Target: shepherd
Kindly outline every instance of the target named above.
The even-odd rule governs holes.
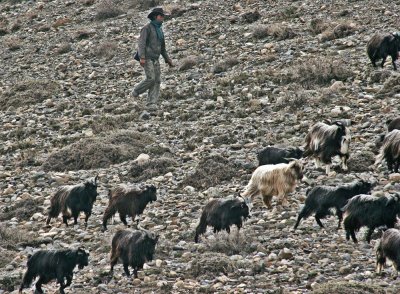
[[[135,86],[131,94],[134,98],[147,91],[148,91],[147,107],[150,110],[156,110],[160,94],[161,73],[159,59],[161,54],[165,61],[171,68],[174,65],[167,53],[165,43],[165,39],[162,27],[166,14],[162,8],[154,8],[148,16],[151,21],[142,28],[138,42],[138,50],[135,56],[135,59],[139,60],[141,65],[144,69],[146,77],[142,82]]]

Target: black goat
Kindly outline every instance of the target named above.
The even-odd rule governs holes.
[[[398,57],[398,52],[400,49],[400,35],[396,32],[397,33],[383,34],[374,34],[367,44],[367,52],[373,66],[376,67],[376,60],[382,59],[381,67],[383,68],[386,60],[387,56],[391,56],[394,70],[398,70],[395,62]]]
[[[237,198],[232,199],[217,199],[211,200],[204,208],[200,220],[200,222],[196,229],[195,238],[195,242],[198,243],[200,235],[205,233],[208,226],[212,226],[214,230],[214,234],[215,233],[225,229],[230,234],[230,225],[236,225],[239,231],[242,226],[244,220],[250,217],[249,210],[250,203],[246,198],[245,200]]]
[[[387,132],[389,133],[394,130],[400,130],[400,117],[398,117],[394,119],[390,119],[386,121],[387,128]],[[381,134],[377,140],[376,141],[376,147],[378,150],[380,149],[385,138],[386,134]]]
[[[347,163],[349,156],[349,147],[351,138],[349,129],[342,122],[338,121],[331,125],[320,122],[312,126],[305,139],[305,148],[303,156],[306,157],[314,157],[316,166],[318,169],[321,162],[326,164],[326,173],[330,173],[330,167],[333,157],[337,155],[340,156],[342,163],[342,168],[344,171],[348,170]]]
[[[386,262],[386,258],[390,259],[396,272],[400,271],[400,231],[396,229],[392,228],[385,231],[382,236],[380,241],[377,247],[376,254],[376,272],[381,275],[382,269]]]
[[[385,157],[388,167],[389,171],[393,172],[393,171],[397,173],[399,171],[400,163],[400,130],[393,130],[385,136],[379,155],[377,157],[375,165],[379,164]]]
[[[96,200],[97,194],[97,175],[93,181],[88,181],[84,183],[72,186],[63,186],[55,193],[51,199],[51,205],[48,212],[48,217],[45,225],[49,225],[51,218],[56,218],[61,212],[62,214],[63,221],[68,227],[68,219],[72,216],[74,219],[74,224],[77,224],[77,220],[81,211],[85,213],[85,227],[92,212],[93,205]]]
[[[153,256],[155,252],[155,247],[158,241],[159,236],[156,235],[148,231],[143,230],[139,231],[119,230],[115,234],[112,240],[112,245],[110,261],[111,261],[111,267],[110,272],[112,273],[115,265],[121,260],[123,265],[124,271],[127,276],[130,276],[129,267],[130,265],[134,271],[134,278],[138,277],[137,271],[143,268],[144,263],[153,260]]]
[[[299,148],[295,147],[290,147],[286,149],[276,147],[272,146],[268,146],[262,150],[257,153],[257,157],[259,162],[259,166],[264,165],[270,164],[289,163],[292,158],[298,159],[302,158],[303,154],[303,150]]]
[[[104,213],[103,220],[103,231],[107,229],[107,221],[118,211],[121,221],[127,226],[126,216],[130,216],[133,222],[136,216],[142,214],[145,208],[149,202],[157,201],[156,191],[156,187],[152,185],[145,186],[144,189],[139,189],[135,187],[131,187],[123,185],[121,185],[109,191],[109,203]],[[137,224],[139,221],[137,219]]]
[[[89,253],[87,253],[84,249],[79,248],[76,250],[42,250],[38,251],[28,258],[27,264],[28,268],[23,278],[19,291],[20,294],[24,288],[28,287],[38,275],[39,279],[36,284],[36,289],[35,293],[43,293],[42,286],[55,278],[60,285],[60,294],[65,294],[64,289],[71,284],[73,276],[73,270],[77,264],[79,269],[81,269],[88,264]],[[63,282],[66,277],[66,283]]]
[[[321,228],[324,227],[320,219],[324,218],[330,214],[330,209],[335,208],[338,219],[338,228],[339,230],[343,216],[341,209],[349,199],[356,195],[361,194],[369,193],[372,188],[372,184],[362,180],[338,187],[317,186],[307,191],[307,197],[305,204],[300,213],[293,229],[297,228],[302,218],[306,218],[315,212],[315,220]]]
[[[366,226],[368,227],[366,238],[366,242],[370,243],[371,237],[374,229],[385,225],[388,228],[393,228],[397,220],[397,216],[400,212],[400,194],[396,194],[389,196],[376,197],[369,195],[358,195],[350,199],[346,205],[342,209],[344,212],[344,225],[346,232],[346,239],[350,240],[350,235],[354,243],[358,242],[355,234],[361,227]]]

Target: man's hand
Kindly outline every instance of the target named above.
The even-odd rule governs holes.
[[[140,64],[143,68],[145,64],[145,62],[146,62],[144,58],[141,58],[140,60]]]
[[[169,59],[165,62],[171,67],[175,66],[174,65],[171,59]]]

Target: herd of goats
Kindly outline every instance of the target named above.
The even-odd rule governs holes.
[[[351,138],[347,123],[343,120],[332,123],[319,122],[312,126],[305,139],[305,149],[291,147],[285,148],[267,147],[258,153],[259,166],[254,172],[244,192],[237,197],[211,200],[203,209],[195,234],[194,242],[199,242],[199,237],[206,232],[207,227],[211,226],[215,233],[225,229],[230,234],[230,226],[235,225],[239,231],[246,219],[250,217],[251,204],[255,197],[261,195],[264,203],[268,208],[272,207],[272,196],[277,197],[277,204],[288,204],[287,195],[294,191],[299,181],[303,179],[303,158],[314,158],[317,169],[322,164],[326,164],[326,173],[329,174],[333,156],[339,156],[341,161],[341,169],[346,171]],[[329,215],[331,209],[335,209],[339,220],[338,229],[343,221],[347,240],[351,239],[357,243],[356,232],[362,227],[368,227],[366,239],[369,244],[375,228],[386,227],[377,248],[376,266],[379,274],[387,258],[391,260],[396,270],[400,270],[400,231],[394,228],[400,209],[400,194],[396,193],[386,196],[377,197],[368,194],[375,184],[362,180],[358,180],[349,184],[337,187],[317,186],[308,190],[304,206],[300,212],[294,229],[298,228],[300,221],[314,213],[317,224],[322,227],[321,219]],[[89,254],[82,247],[77,249],[53,250],[40,250],[28,257],[27,269],[20,287],[20,293],[37,278],[35,293],[43,293],[41,286],[55,278],[60,285],[60,293],[64,293],[64,289],[70,285],[73,277],[73,270],[76,266],[80,269],[88,265]],[[129,266],[133,267],[134,277],[138,278],[138,270],[143,268],[144,263],[152,260],[159,236],[147,230],[118,230],[113,237],[110,261],[111,266],[110,273],[118,262],[122,262],[125,274],[130,277]],[[68,228],[68,220],[72,217],[76,225],[80,213],[84,211],[86,227],[97,195],[97,177],[86,182],[72,186],[61,186],[52,197],[46,223],[49,225],[52,218],[57,218],[61,212],[63,222]],[[103,215],[103,231],[107,230],[107,222],[117,211],[123,224],[127,225],[127,216],[134,220],[136,216],[142,214],[147,204],[157,200],[156,187],[152,185],[141,187],[121,185],[108,191],[109,203]],[[398,172],[400,163],[400,117],[387,122],[387,133],[380,137],[379,144],[380,151],[377,157],[375,165],[386,159],[389,172]],[[379,34],[372,37],[367,46],[367,51],[373,65],[378,59],[382,59],[382,68],[387,56],[391,56],[395,70],[397,57],[400,50],[400,35],[394,33],[383,35]]]

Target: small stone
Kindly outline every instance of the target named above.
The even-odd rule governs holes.
[[[279,252],[278,257],[281,259],[291,259],[293,256],[292,252],[287,248],[284,248]]]

